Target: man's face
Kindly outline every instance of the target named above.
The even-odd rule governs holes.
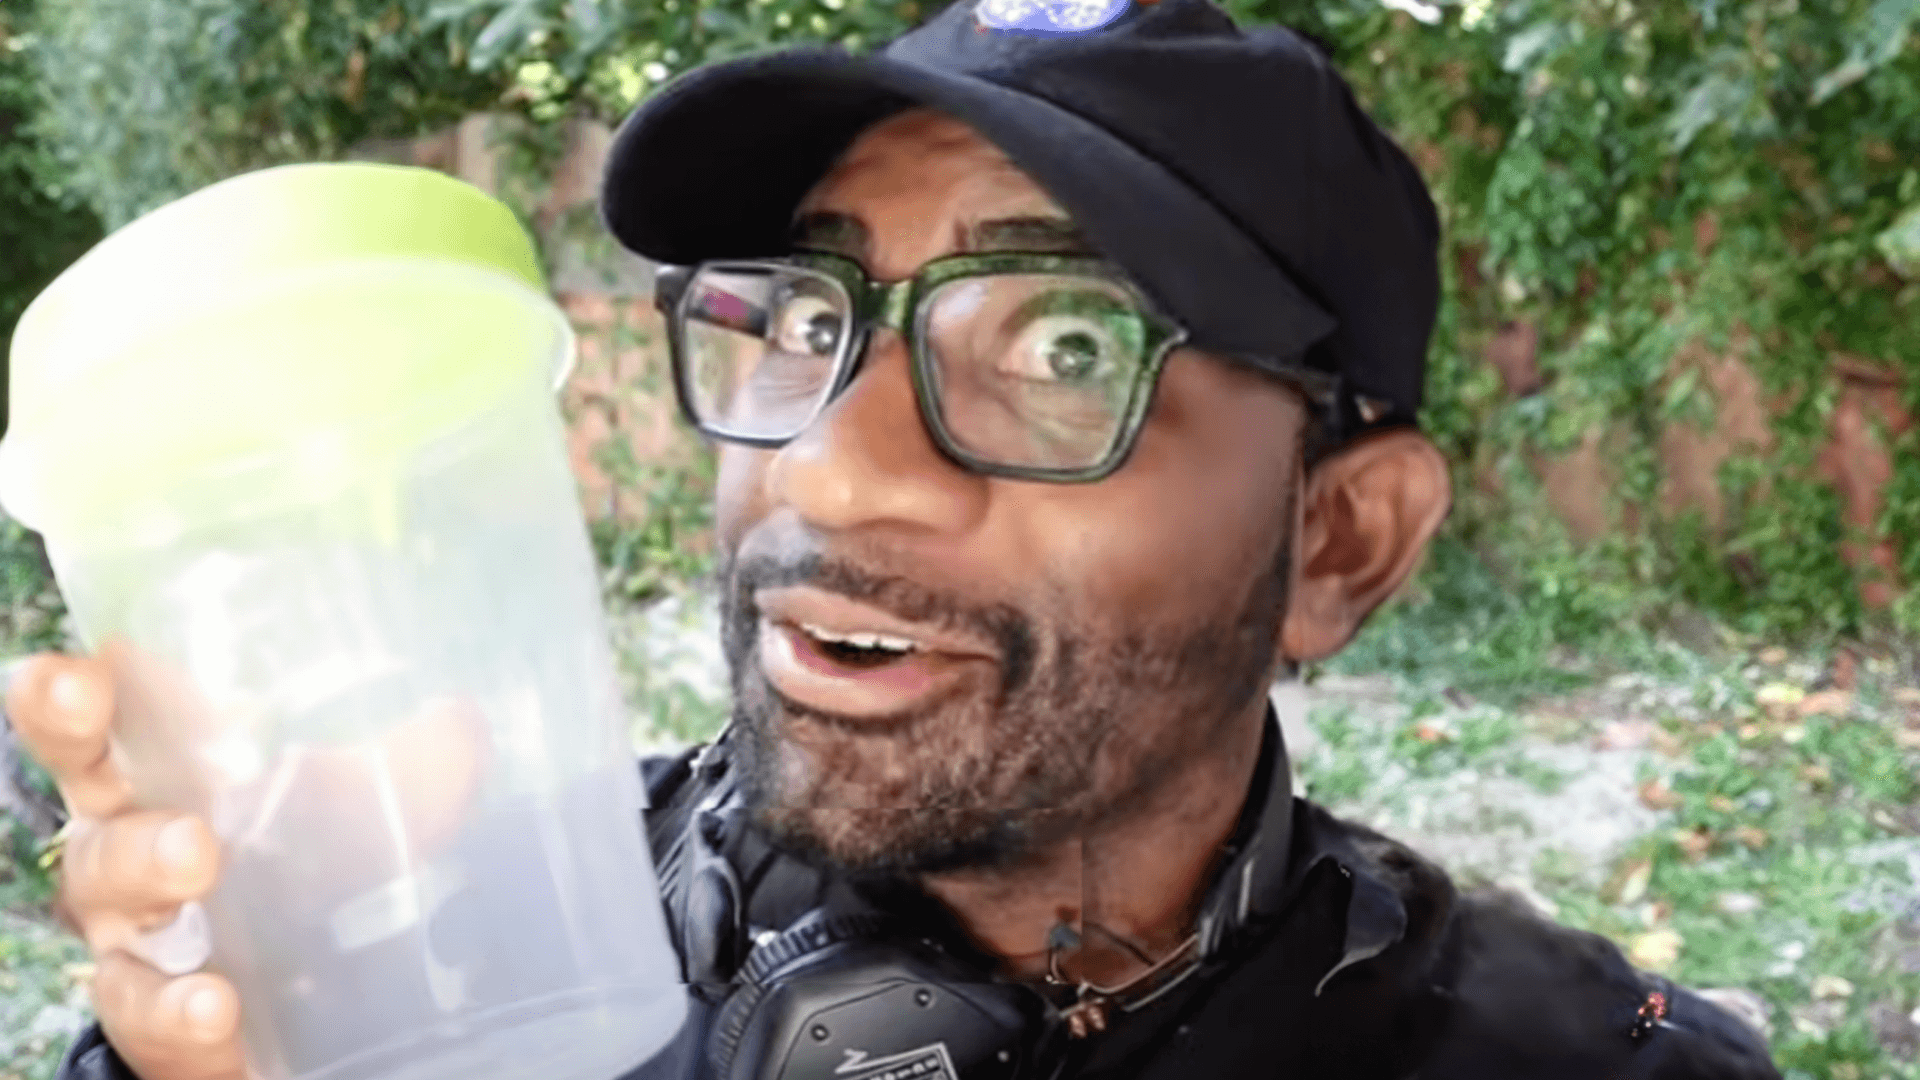
[[[1132,458],[1107,480],[1082,485],[994,479],[967,471],[938,452],[917,411],[905,342],[880,329],[854,382],[802,436],[776,451],[723,446],[717,497],[726,645],[735,691],[735,731],[747,799],[759,823],[785,847],[847,867],[916,872],[1012,865],[1041,848],[1149,806],[1164,780],[1201,756],[1262,700],[1275,657],[1298,480],[1301,403],[1291,390],[1260,375],[1188,349],[1170,356]],[[1064,250],[1078,243],[1065,214],[1000,152],[960,122],[914,111],[869,130],[802,204],[802,242],[857,258],[877,280],[906,279],[932,258],[979,250]]]

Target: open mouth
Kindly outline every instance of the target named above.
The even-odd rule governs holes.
[[[766,627],[775,640],[763,643],[764,655],[774,663],[769,673],[788,672],[788,682],[822,688],[838,684],[870,688],[918,685],[953,663],[955,659],[910,638],[870,631],[837,631],[801,622],[775,622]]]
[[[897,662],[920,650],[918,643],[910,639],[872,632],[840,633],[807,623],[801,623],[793,627],[808,639],[808,643],[822,656],[836,663],[857,669],[874,669]]]
[[[932,650],[911,639],[867,631],[832,631],[813,625],[785,622],[767,622],[762,625],[760,660],[763,672],[778,690],[790,700],[815,711],[845,718],[878,719],[899,714],[930,698],[951,681],[963,664],[959,658]]]
[[[809,710],[842,718],[879,720],[907,713],[955,687],[969,672],[990,674],[998,662],[990,644],[935,625],[900,618],[891,612],[805,585],[760,591],[755,598],[761,614],[758,657],[761,670],[782,696]]]

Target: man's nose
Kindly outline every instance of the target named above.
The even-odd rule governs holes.
[[[793,507],[809,524],[827,531],[886,524],[939,533],[965,531],[985,513],[988,478],[972,473],[945,456],[933,442],[920,413],[913,386],[910,355],[900,334],[880,328],[868,343],[866,361],[850,385],[804,433],[778,451],[766,475],[770,501]]]

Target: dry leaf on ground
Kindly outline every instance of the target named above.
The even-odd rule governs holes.
[[[1689,861],[1697,861],[1703,858],[1711,851],[1713,844],[1713,835],[1703,827],[1685,830],[1678,830],[1672,835],[1683,855]]]
[[[1603,750],[1632,750],[1647,746],[1654,736],[1655,726],[1647,721],[1616,721],[1606,725],[1595,741],[1596,748]]]
[[[1854,985],[1845,978],[1828,974],[1815,976],[1810,987],[1811,996],[1816,1000],[1834,1000],[1850,997],[1854,991]]]
[[[1616,872],[1613,880],[1603,892],[1603,899],[1609,892],[1611,901],[1624,906],[1637,903],[1645,896],[1650,880],[1653,866],[1652,859],[1642,858],[1625,865]]]
[[[1756,692],[1755,701],[1764,709],[1773,714],[1784,714],[1799,704],[1806,695],[1804,690],[1792,683],[1776,682],[1763,686]]]
[[[1750,989],[1731,987],[1700,989],[1696,993],[1744,1022],[1768,1039],[1772,1037],[1771,1011],[1765,999]]]
[[[1673,809],[1682,804],[1682,798],[1670,789],[1662,780],[1656,777],[1643,782],[1638,789],[1638,795],[1641,803],[1650,809],[1661,811]]]
[[[1684,946],[1684,938],[1676,931],[1669,928],[1662,928],[1635,936],[1629,943],[1629,959],[1638,967],[1658,971],[1670,968],[1676,963]]]
[[[1800,717],[1809,717],[1818,715],[1843,716],[1851,711],[1855,695],[1845,690],[1831,689],[1808,694],[1797,703],[1796,712]]]

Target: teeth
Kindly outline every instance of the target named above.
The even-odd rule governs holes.
[[[801,629],[815,639],[825,642],[848,645],[856,648],[897,652],[909,652],[917,648],[917,643],[908,639],[870,632],[838,633],[814,625],[801,623]]]

